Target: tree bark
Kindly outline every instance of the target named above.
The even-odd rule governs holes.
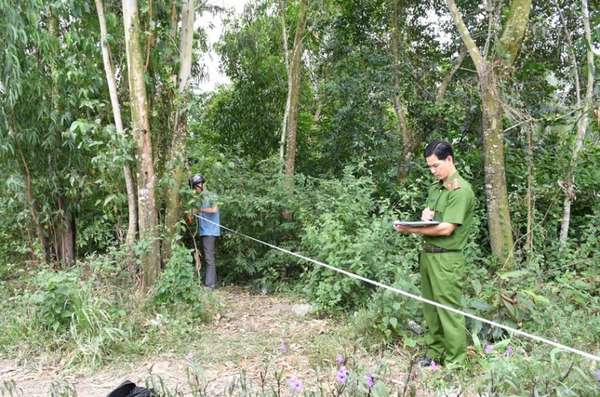
[[[57,260],[67,266],[72,266],[75,262],[75,219],[71,208],[59,186],[59,191],[56,199],[58,210],[58,225],[55,229],[56,236],[55,236]],[[52,111],[59,115],[60,112],[58,82],[55,78],[58,74],[56,70],[56,63],[52,62],[50,66],[52,78]],[[50,11],[48,23],[48,34],[60,41],[58,18]],[[56,124],[54,128],[59,146],[62,141],[61,126]],[[49,167],[58,179],[60,179],[56,172],[52,163],[56,158],[50,159],[50,163]],[[57,51],[54,56],[59,56]]]
[[[577,97],[577,107],[582,110],[578,111],[577,134],[566,176],[562,185],[565,195],[559,240],[560,247],[563,248],[568,240],[568,233],[570,225],[572,203],[575,199],[575,172],[579,154],[583,146],[589,120],[589,114],[593,107],[594,72],[595,74],[594,56],[592,46],[591,32],[587,0],[581,0],[587,51],[587,79],[586,94],[582,105],[579,94]],[[573,67],[577,68],[576,62]],[[576,77],[578,81],[577,73]]]
[[[504,29],[499,41],[496,46],[496,60],[500,61],[504,68],[512,68],[520,50],[523,38],[527,29],[529,16],[531,8],[532,0],[511,0],[509,15],[504,25]]]
[[[188,101],[187,97],[191,72],[195,7],[194,0],[185,0],[182,6],[180,46],[180,67],[178,79],[178,97],[175,105],[174,128],[168,163],[173,178],[168,188],[165,224],[167,241],[163,244],[165,261],[169,259],[171,252],[171,240],[176,237],[177,225],[181,217],[181,205],[180,190],[185,179],[184,170],[186,147],[186,138],[187,118],[185,113]]]
[[[156,207],[155,194],[156,179],[154,169],[146,90],[144,83],[144,66],[140,42],[140,33],[137,0],[122,0],[128,73],[128,77],[133,133],[136,143],[137,165],[139,224],[140,238],[148,241],[147,250],[141,254],[142,272],[142,289],[146,291],[153,286],[160,269],[160,250],[157,226],[158,222]]]
[[[401,158],[399,162],[397,174],[400,182],[404,181],[408,175],[413,156],[416,145],[413,132],[409,127],[404,104],[401,97],[400,88],[400,50],[399,11],[400,11],[399,0],[394,0],[390,21],[391,29],[391,47],[394,65],[394,92],[393,99],[394,109],[398,122],[396,125],[398,135],[401,137],[402,145]]]
[[[21,159],[25,181],[25,188],[26,196],[31,214],[32,220],[35,226],[36,234],[41,250],[41,258],[39,258],[42,262],[47,263],[49,259],[48,256],[48,245],[44,230],[39,221],[37,206],[33,194],[32,179],[28,164],[25,157],[18,144],[17,143],[16,149]]]
[[[529,261],[530,262],[533,250],[533,234],[534,212],[535,207],[534,205],[535,199],[533,191],[534,186],[534,165],[533,142],[533,130],[539,128],[538,126],[534,126],[528,123],[527,128],[527,170],[528,168],[527,177],[527,195],[526,199],[527,205],[527,233],[525,246]]]
[[[506,182],[504,158],[504,139],[501,104],[493,70],[491,65],[486,63],[483,76],[479,76],[483,113],[483,138],[486,204],[488,215],[488,228],[492,252],[496,255],[503,267],[511,267],[513,263],[513,241]]]
[[[75,264],[76,256],[75,247],[76,235],[75,218],[72,211],[66,203],[65,198],[62,194],[60,194],[57,202],[62,221],[58,230],[59,234],[58,240],[60,243],[60,260],[64,266],[71,266]]]
[[[288,87],[286,99],[286,103],[282,120],[282,125],[280,139],[280,148],[279,152],[282,169],[284,169],[285,159],[285,147],[287,131],[287,124],[291,106],[292,80],[290,70],[288,43],[288,37],[285,18],[286,16],[286,3],[282,0],[280,3],[280,8],[282,23],[282,38],[284,57]]]
[[[125,134],[122,121],[119,99],[118,98],[116,81],[110,57],[110,49],[107,42],[107,34],[106,20],[102,0],[95,0],[96,7],[99,20],[102,55],[103,63],[111,102],[111,106],[116,129],[118,134]],[[126,238],[126,245],[129,255],[130,262],[133,258],[133,247],[135,240],[137,229],[137,208],[135,187],[132,173],[130,168],[127,164],[123,166],[123,173],[125,182],[128,201],[128,228]]]
[[[294,46],[291,59],[290,70],[291,85],[289,85],[288,95],[290,96],[290,108],[287,126],[288,131],[287,135],[286,166],[286,176],[292,178],[295,172],[296,147],[299,106],[299,99],[301,79],[301,60],[303,52],[303,46],[302,39],[306,24],[306,16],[308,0],[301,0],[297,24],[294,41]]]
[[[477,45],[472,38],[456,5],[455,0],[446,0],[455,24],[458,30],[477,71],[479,82],[483,116],[483,134],[486,204],[488,215],[488,227],[492,252],[498,259],[503,267],[509,268],[514,265],[514,248],[506,182],[504,158],[504,134],[502,126],[503,111],[500,98],[494,65],[502,63],[504,70],[503,76],[512,67],[520,49],[522,40],[527,27],[529,14],[531,7],[531,0],[513,0],[510,5],[509,15],[501,38],[497,44],[497,51],[499,58],[494,59],[490,62],[483,57]]]

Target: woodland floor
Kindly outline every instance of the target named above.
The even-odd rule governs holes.
[[[76,394],[59,392],[71,386],[79,397],[103,397],[125,380],[130,380],[143,387],[150,378],[161,379],[171,392],[179,391],[181,395],[191,395],[188,372],[192,365],[205,387],[206,396],[230,395],[226,389],[243,378],[249,388],[259,392],[264,384],[265,390],[277,389],[275,370],[281,373],[280,396],[293,395],[286,381],[293,376],[303,380],[305,390],[316,390],[323,386],[324,395],[334,395],[337,354],[344,354],[349,358],[347,366],[350,371],[358,368],[375,372],[378,380],[383,382],[394,395],[403,395],[410,359],[406,353],[389,347],[382,353],[368,353],[358,341],[347,336],[348,326],[331,319],[321,319],[311,315],[299,316],[293,309],[303,303],[280,295],[267,295],[253,294],[240,288],[226,287],[215,292],[224,306],[220,316],[210,323],[202,327],[198,337],[185,353],[168,352],[133,363],[125,363],[93,370],[68,370],[41,364],[33,359],[29,362],[18,362],[5,358],[0,361],[0,386],[15,382],[18,392],[13,396],[71,396]],[[419,396],[434,395],[423,391],[430,370],[415,368],[411,374],[410,385],[416,389]],[[260,378],[267,370],[265,381]],[[234,395],[241,395],[238,388]],[[287,348],[282,349],[282,340]],[[360,382],[364,376],[362,371]]]

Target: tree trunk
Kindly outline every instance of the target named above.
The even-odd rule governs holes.
[[[118,134],[124,134],[123,126],[115,76],[110,58],[110,50],[107,41],[107,34],[106,22],[102,0],[95,0],[96,7],[99,20],[100,29],[101,37],[100,35],[103,63],[111,102],[111,106],[116,128]],[[127,164],[123,166],[123,172],[126,185],[126,189],[128,201],[128,228],[126,238],[126,244],[128,252],[129,260],[133,261],[133,247],[137,230],[137,208],[135,188],[133,177],[130,167]]]
[[[504,68],[508,69],[512,67],[520,51],[523,38],[527,29],[529,16],[531,8],[532,0],[511,0],[508,18],[506,20],[503,32],[496,46],[496,61],[502,64]]]
[[[534,186],[534,165],[533,142],[533,130],[539,128],[536,124],[536,126],[529,124],[527,126],[527,181],[527,195],[526,199],[527,205],[527,233],[525,246],[528,257],[528,262],[530,262],[533,251],[533,234],[534,212],[535,207],[534,204],[535,199],[533,191]]]
[[[461,46],[458,57],[454,65],[450,71],[443,79],[439,86],[437,91],[435,100],[436,106],[440,106],[443,103],[448,86],[452,80],[455,74],[461,66],[467,53],[467,50],[465,46]]]
[[[36,234],[41,250],[41,258],[39,258],[42,262],[47,263],[49,259],[48,256],[48,246],[46,237],[42,226],[39,221],[37,206],[33,194],[32,179],[28,164],[19,146],[15,145],[22,162],[25,181],[25,189],[27,201],[30,209],[32,220],[35,226]]]
[[[168,163],[173,178],[168,188],[165,222],[167,237],[164,247],[164,261],[169,260],[171,253],[171,240],[176,237],[177,225],[181,217],[181,205],[180,190],[185,179],[184,170],[184,165],[186,149],[186,138],[187,118],[185,113],[188,102],[187,98],[192,62],[194,12],[195,8],[194,0],[184,0],[182,7],[180,49],[180,67],[178,81],[178,97],[175,105],[174,128]]]
[[[71,210],[66,203],[64,196],[60,194],[57,202],[61,220],[59,229],[58,230],[59,236],[58,240],[60,244],[59,255],[61,263],[66,266],[71,266],[75,264],[75,218]]]
[[[300,0],[300,7],[294,41],[294,45],[290,67],[290,71],[291,85],[289,85],[290,107],[289,116],[287,124],[288,133],[287,142],[286,176],[290,178],[294,176],[295,170],[296,144],[297,131],[299,107],[299,101],[301,77],[301,60],[303,52],[302,37],[305,29],[306,21],[306,11],[308,0]]]
[[[408,175],[416,144],[414,140],[414,135],[409,126],[406,117],[405,107],[402,101],[400,90],[400,76],[401,72],[400,67],[400,35],[398,23],[399,23],[399,0],[394,0],[390,21],[391,27],[391,43],[394,66],[394,93],[393,97],[394,109],[398,122],[396,126],[398,135],[401,137],[402,145],[402,152],[397,174],[400,182],[404,181]]]
[[[139,224],[140,238],[148,240],[148,248],[141,256],[142,270],[143,274],[142,283],[142,289],[147,290],[152,287],[158,275],[160,268],[160,252],[158,232],[157,228],[158,224],[155,196],[155,187],[156,181],[153,160],[146,91],[144,83],[144,67],[140,43],[140,33],[137,0],[123,0],[123,17],[127,58],[129,90],[133,133],[136,143],[137,165]]]
[[[281,165],[283,171],[285,163],[285,147],[287,131],[287,124],[289,116],[291,103],[292,83],[289,58],[288,42],[288,38],[285,18],[286,16],[286,5],[284,1],[281,1],[280,6],[282,25],[282,41],[284,53],[284,62],[285,64],[288,88],[286,99],[286,103],[282,120],[282,125],[280,139],[280,148],[279,152]]]
[[[502,267],[511,267],[513,259],[513,241],[506,182],[504,158],[504,137],[502,119],[502,109],[492,66],[486,63],[483,76],[479,76],[483,111],[483,141],[484,159],[486,204],[488,215],[488,225],[489,235],[492,251],[500,261]]]
[[[66,201],[64,194],[59,191],[57,199],[58,213],[58,226],[56,229],[57,236],[55,237],[57,258],[63,265],[70,266],[75,265],[75,219],[71,207]],[[52,78],[52,110],[58,115],[61,111],[59,107],[59,99],[58,82],[55,77],[59,74],[56,71],[56,63],[52,62],[50,66]],[[59,26],[58,19],[51,11],[49,16],[48,25],[48,33],[59,42]],[[54,125],[57,142],[62,143],[61,124]],[[52,163],[52,159],[50,159],[50,169],[54,170]],[[61,179],[56,173],[56,171],[52,171],[59,180]],[[54,161],[61,161],[55,157]],[[58,52],[53,56],[59,56]]]
[[[587,78],[586,95],[582,105],[578,94],[577,103],[577,107],[581,109],[578,115],[577,130],[576,140],[573,149],[567,174],[562,185],[565,192],[565,197],[563,207],[563,214],[559,239],[560,247],[563,248],[567,241],[571,215],[571,205],[575,198],[575,174],[579,153],[583,145],[589,120],[589,113],[592,109],[595,67],[594,62],[594,56],[592,48],[591,31],[589,20],[589,13],[587,0],[582,0],[582,9],[587,51]],[[574,67],[578,68],[575,62]]]
[[[503,76],[514,63],[520,49],[521,42],[527,26],[531,4],[531,0],[513,0],[510,5],[509,15],[501,38],[497,46],[500,59],[496,58],[490,62],[483,58],[480,51],[470,34],[456,5],[455,0],[446,0],[455,24],[472,59],[478,73],[483,114],[483,141],[485,160],[484,164],[486,200],[486,205],[488,213],[488,226],[492,251],[504,268],[511,268],[514,264],[513,253],[514,249],[507,191],[504,160],[504,135],[502,125],[503,112],[495,72],[493,68],[495,64],[503,64]]]

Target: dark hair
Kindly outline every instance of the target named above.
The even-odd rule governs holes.
[[[449,156],[454,157],[453,151],[451,146],[448,142],[436,140],[427,145],[424,151],[424,157],[426,158],[432,155],[436,155],[440,160],[445,160]]]

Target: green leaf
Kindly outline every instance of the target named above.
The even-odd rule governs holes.
[[[515,270],[517,271],[512,271],[503,273],[499,273],[498,276],[503,280],[508,280],[511,278],[523,278],[524,276],[529,275],[530,272],[526,270]]]

